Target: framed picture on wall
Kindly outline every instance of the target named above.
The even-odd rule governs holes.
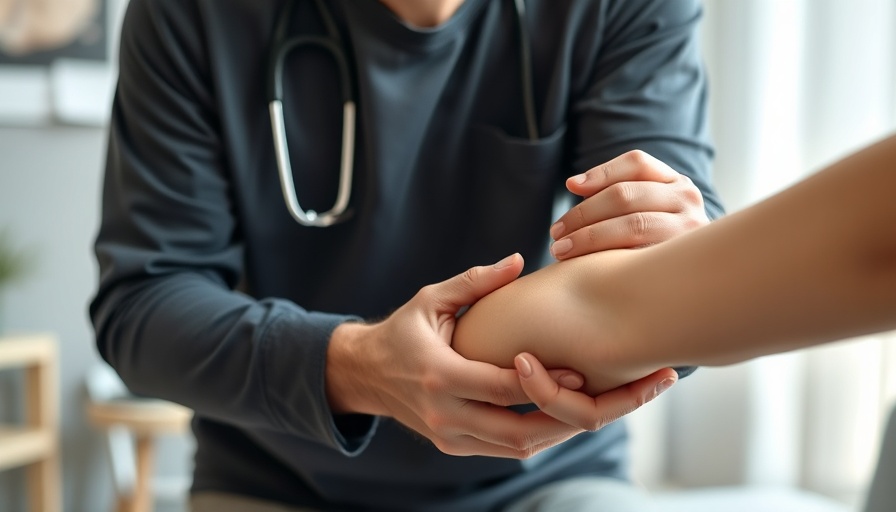
[[[0,64],[37,65],[50,65],[59,58],[72,58],[102,61],[107,60],[107,2],[103,0],[0,0]]]
[[[50,122],[70,122],[78,124],[99,124],[106,116],[111,94],[111,70],[110,55],[114,38],[111,20],[118,18],[111,14],[127,0],[0,0],[0,124],[42,124]]]

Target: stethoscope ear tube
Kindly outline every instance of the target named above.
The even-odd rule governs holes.
[[[327,38],[316,36],[303,36],[294,38],[284,42],[275,48],[270,66],[268,89],[268,101],[283,100],[283,73],[285,60],[288,54],[294,50],[304,47],[324,50],[330,54],[336,64],[343,104],[354,101],[351,83],[349,79],[350,73],[347,60],[343,51],[337,42]]]
[[[285,40],[285,36],[294,3],[294,0],[284,0],[284,4],[278,17],[271,44],[271,48],[268,51],[267,74],[267,98],[269,102],[276,100],[282,101],[282,79],[283,53],[281,49]]]

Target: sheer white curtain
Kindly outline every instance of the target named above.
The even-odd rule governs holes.
[[[717,150],[715,180],[730,212],[752,204],[852,150],[896,131],[896,3],[892,0],[707,0],[703,42],[710,78],[713,134]],[[860,498],[876,459],[880,426],[896,392],[896,334],[886,334],[796,353],[769,357],[738,366],[702,370],[679,384],[666,399],[650,406],[633,417],[636,454],[636,475],[649,485],[668,484],[686,486],[742,484],[793,485],[852,501]],[[881,226],[881,230],[896,230],[896,226]]]

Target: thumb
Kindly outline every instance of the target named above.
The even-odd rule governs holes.
[[[473,267],[462,273],[438,284],[434,285],[434,295],[439,304],[448,310],[457,310],[464,306],[471,305],[481,298],[515,280],[522,271],[524,262],[522,256],[518,253],[514,253],[493,265]]]
[[[516,356],[514,362],[519,374],[521,386],[529,398],[545,413],[563,422],[584,430],[595,431],[642,406],[670,387],[677,379],[677,373],[672,368],[664,368],[636,381],[619,387],[594,397],[561,386],[553,380],[538,359],[530,354],[524,353]]]

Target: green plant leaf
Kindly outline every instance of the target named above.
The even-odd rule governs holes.
[[[33,254],[29,251],[22,249],[18,249],[14,246],[10,230],[6,229],[0,231],[0,289],[14,282],[22,279],[33,267],[34,261]]]

